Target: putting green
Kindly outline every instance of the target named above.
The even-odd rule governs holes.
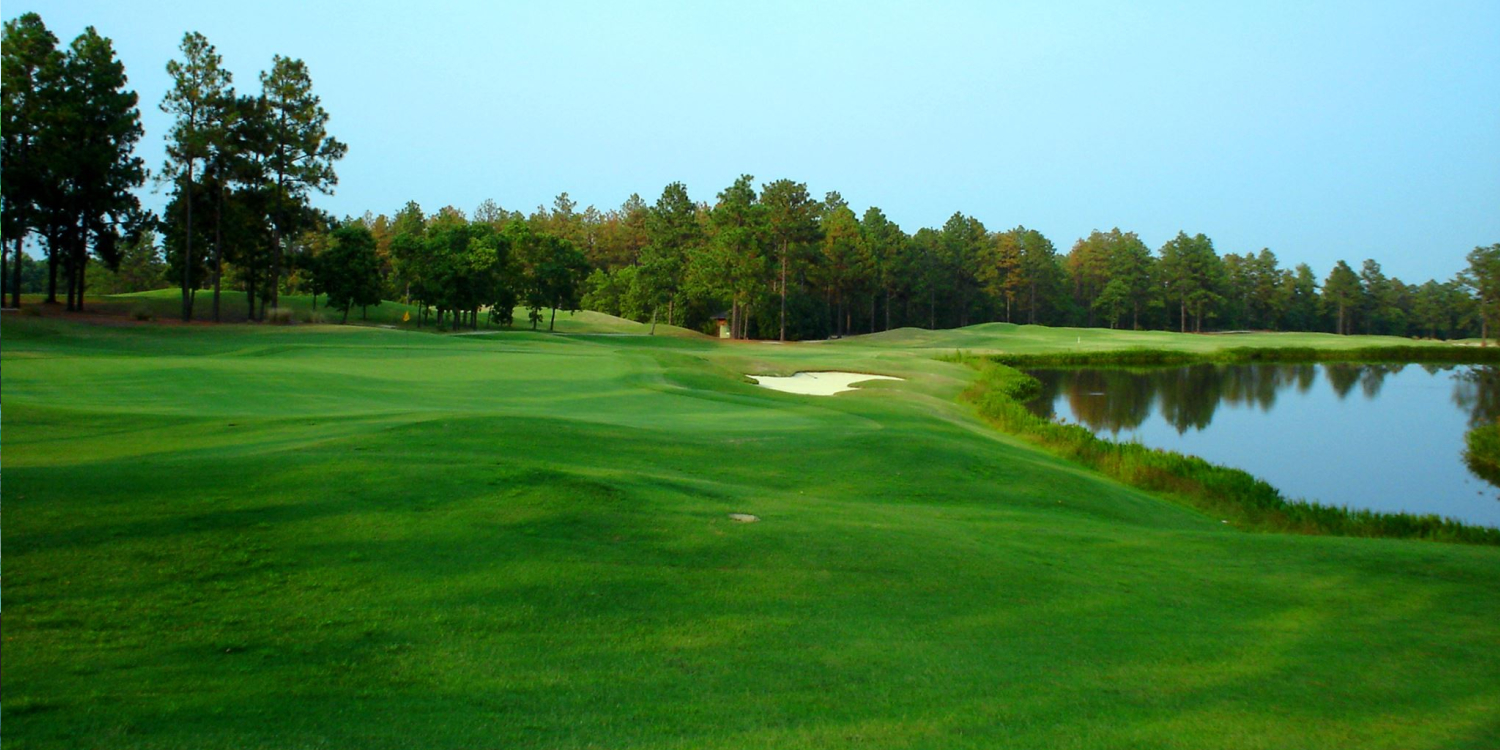
[[[904,331],[802,346],[608,334],[580,321],[568,336],[517,332],[464,336],[333,326],[103,326],[4,316],[5,743],[7,748],[587,747],[738,748],[891,747],[1494,748],[1500,735],[1500,550],[1420,542],[1246,534],[1033,450],[982,425],[957,398],[973,376],[967,367],[931,358],[938,352],[1138,345],[1140,334],[987,326],[946,333]],[[789,374],[813,369],[892,374],[837,398],[811,398],[758,388],[743,373]],[[1203,347],[1214,339],[1153,334],[1172,346]],[[1252,337],[1220,337],[1226,346],[1254,345]]]

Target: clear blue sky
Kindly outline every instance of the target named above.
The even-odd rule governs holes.
[[[141,99],[147,133],[142,152],[154,170],[160,165],[166,120],[156,107],[168,86],[164,67],[186,30],[199,30],[218,46],[242,91],[256,90],[274,53],[305,59],[331,118],[331,131],[350,146],[336,194],[316,201],[337,215],[392,211],[412,199],[430,211],[451,204],[469,211],[484,198],[527,211],[566,190],[582,205],[617,206],[633,191],[652,202],[667,182],[682,180],[696,200],[710,200],[739,174],[806,181],[815,194],[837,189],[858,209],[877,204],[908,230],[939,225],[956,210],[975,215],[993,230],[1023,224],[1045,232],[1063,252],[1090,229],[1120,226],[1157,247],[1180,229],[1208,234],[1222,254],[1271,248],[1286,265],[1307,261],[1322,278],[1336,259],[1378,258],[1387,272],[1409,281],[1451,277],[1472,247],[1500,240],[1500,2],[1156,4],[954,3],[359,3],[12,0],[6,19],[34,9],[64,42],[90,24],[114,40]]]

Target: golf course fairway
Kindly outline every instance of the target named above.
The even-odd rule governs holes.
[[[959,397],[975,371],[934,356],[959,350],[1060,351],[1074,347],[1371,346],[1387,339],[1306,334],[1219,337],[988,325],[945,332],[902,330],[834,342],[781,344],[619,334],[629,326],[593,329],[569,315],[562,336],[516,330],[464,336],[368,327],[103,325],[7,314],[3,320],[4,748],[1267,748],[1494,748],[1500,745],[1500,548],[1419,541],[1250,533],[1045,454],[984,424]],[[822,370],[890,375],[828,398],[758,388],[746,375]]]

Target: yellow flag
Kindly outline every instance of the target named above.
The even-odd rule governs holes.
[[[409,322],[410,320],[410,315],[409,311],[408,311],[403,314],[403,319],[402,317],[403,322]]]

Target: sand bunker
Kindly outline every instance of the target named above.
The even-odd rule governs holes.
[[[789,377],[760,376],[752,375],[748,376],[760,386],[794,394],[829,396],[845,391],[854,390],[854,383],[873,380],[903,380],[896,377],[852,372],[822,371],[820,372],[799,372]]]

